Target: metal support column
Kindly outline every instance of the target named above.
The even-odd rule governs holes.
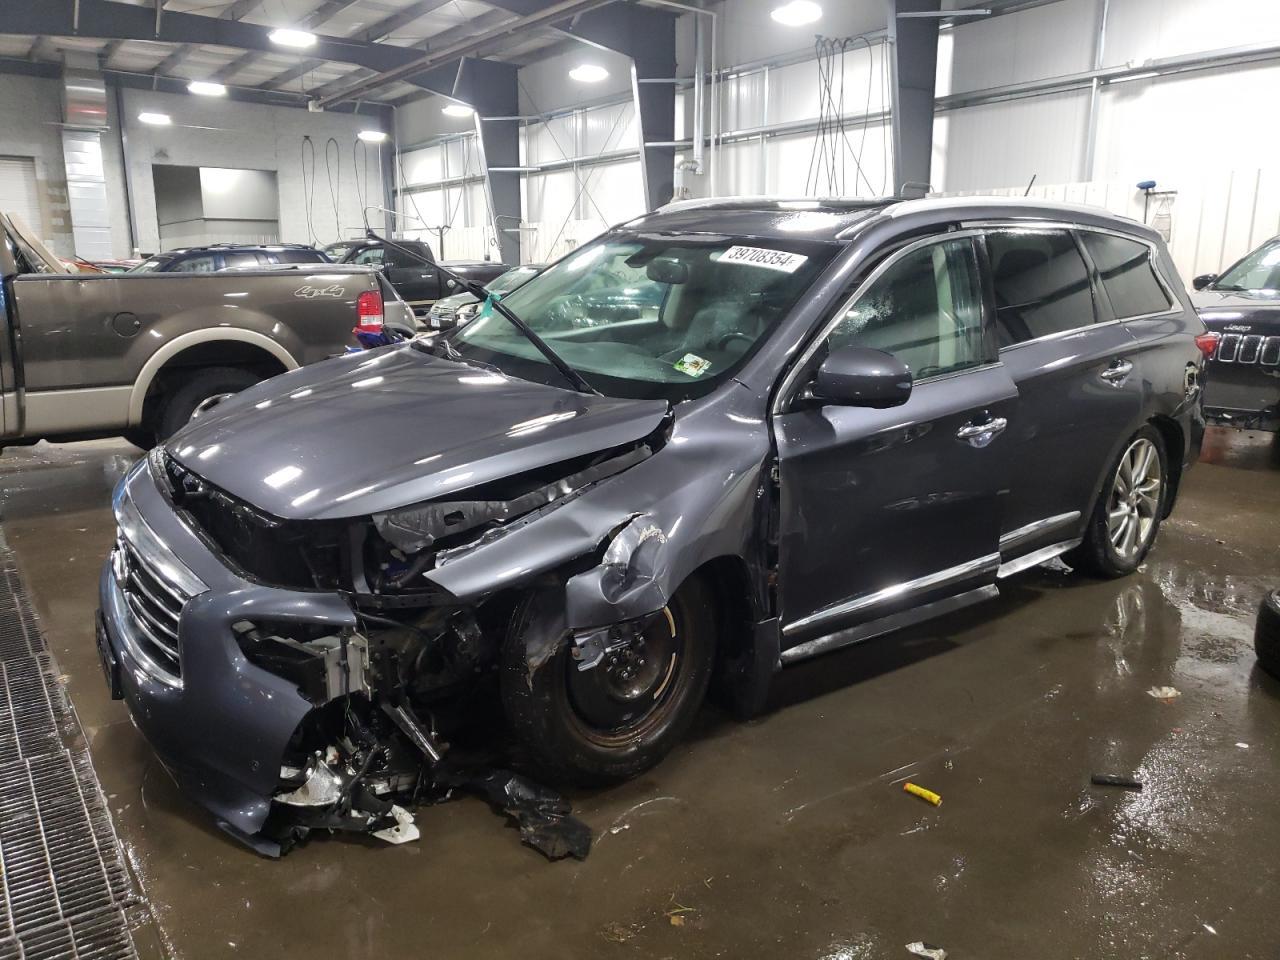
[[[942,0],[886,0],[889,15],[888,31],[891,53],[892,87],[893,185],[895,192],[927,190],[931,182],[931,171],[939,18]]]
[[[522,221],[520,174],[512,169],[520,166],[519,144],[520,130],[517,122],[485,122],[485,118],[519,115],[517,67],[513,64],[467,57],[458,72],[453,96],[474,108],[478,148],[485,175],[485,184],[492,227],[498,247],[498,258],[505,263],[514,265],[521,263],[520,236],[517,228]]]

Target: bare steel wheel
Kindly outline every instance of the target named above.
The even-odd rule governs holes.
[[[640,634],[610,645],[596,665],[580,670],[564,625],[562,595],[532,596],[516,609],[504,648],[501,681],[503,704],[512,729],[532,754],[539,775],[588,785],[624,780],[654,765],[674,746],[692,722],[704,698],[714,662],[715,631],[710,590],[695,576],[682,585],[662,611],[645,621]]]
[[[1142,562],[1155,540],[1165,511],[1169,470],[1164,441],[1154,427],[1146,425],[1127,440],[1108,472],[1098,495],[1081,544],[1066,557],[1068,563],[1103,577],[1118,577],[1133,572]]]
[[[670,607],[665,607],[637,637],[608,651],[603,661],[593,669],[581,671],[572,660],[565,663],[569,701],[586,737],[602,743],[615,743],[637,735],[649,719],[659,712],[667,698],[677,694],[675,681],[683,650],[683,636],[679,634]]]
[[[1129,445],[1122,456],[1114,478],[1108,506],[1108,537],[1118,556],[1125,561],[1134,561],[1149,545],[1159,520],[1163,499],[1163,473],[1160,450],[1150,439],[1140,436]]]

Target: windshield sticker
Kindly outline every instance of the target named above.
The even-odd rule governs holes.
[[[691,353],[688,353],[673,365],[675,369],[691,377],[700,377],[712,366],[710,361]]]
[[[807,261],[807,256],[784,251],[744,246],[733,246],[718,256],[718,262],[723,263],[755,266],[786,273],[793,273]]]

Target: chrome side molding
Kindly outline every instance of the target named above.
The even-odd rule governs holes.
[[[854,644],[905,628],[955,611],[988,599],[993,599],[999,595],[999,588],[993,584],[985,586],[926,604],[800,644],[783,651],[780,658],[784,666],[819,654]]]
[[[823,609],[784,626],[782,632],[784,636],[792,635],[825,622],[835,621],[899,598],[903,598],[998,569],[1000,562],[1000,554],[991,554],[919,578],[890,586]]]

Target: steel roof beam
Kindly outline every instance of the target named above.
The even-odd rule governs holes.
[[[0,35],[73,36],[105,40],[142,40],[181,44],[222,46],[266,53],[278,53],[282,50],[269,39],[271,28],[239,21],[166,11],[158,32],[150,8],[99,0],[79,0],[79,30],[73,29],[71,4],[47,2],[33,3],[28,0],[0,0]],[[356,42],[343,38],[320,36],[310,54],[317,59],[352,64],[380,72],[395,69],[417,59],[421,54],[390,45]],[[233,10],[249,9],[243,0]]]

